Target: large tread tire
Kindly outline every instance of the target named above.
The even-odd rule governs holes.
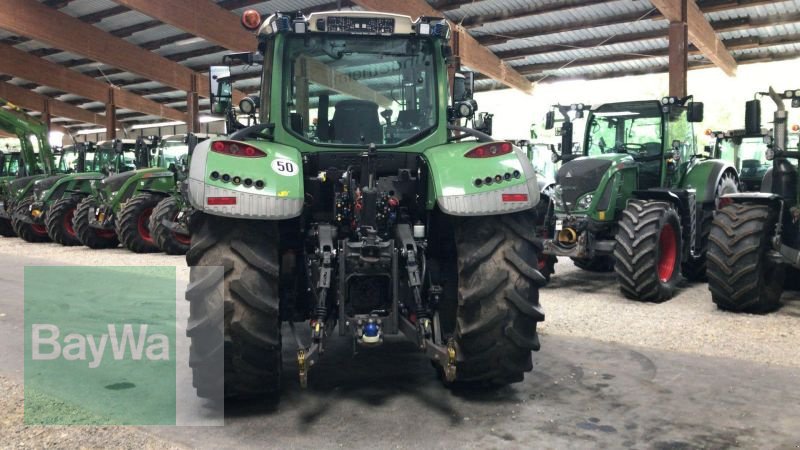
[[[160,201],[150,216],[149,228],[154,241],[160,249],[160,250],[170,255],[181,255],[186,254],[190,246],[190,236],[180,235],[170,230],[162,223],[164,218],[170,221],[175,221],[180,210],[177,200],[173,196],[169,196]]]
[[[122,207],[115,223],[117,235],[122,245],[132,252],[139,253],[150,253],[159,252],[160,250],[153,238],[149,225],[151,216],[154,209],[164,197],[150,193],[140,193],[127,201]]]
[[[540,347],[536,325],[545,319],[539,300],[539,287],[545,285],[545,277],[537,270],[540,241],[534,236],[532,211],[508,215],[466,218],[456,221],[455,234],[458,274],[458,301],[455,334],[455,342],[457,351],[456,384],[504,385],[523,380],[525,372],[532,370],[531,351],[538,351]]]
[[[639,301],[660,302],[672,298],[681,277],[680,265],[682,246],[680,220],[678,214],[670,203],[654,201],[631,200],[623,213],[616,236],[614,255],[616,260],[615,269],[621,292],[628,298]]]
[[[709,239],[708,264],[708,284],[712,295],[712,299],[719,309],[735,312],[766,313],[778,309],[783,288],[785,269],[782,264],[773,264],[767,257],[767,252],[770,248],[769,240],[777,218],[775,212],[765,205],[745,204],[733,204],[721,208],[715,215]]]
[[[708,239],[714,214],[714,210],[718,208],[720,200],[724,194],[725,195],[739,192],[739,184],[738,177],[734,171],[726,171],[720,178],[715,193],[714,202],[700,205],[698,213],[702,214],[700,222],[701,229],[699,242],[696,243],[696,251],[700,256],[696,258],[689,257],[682,266],[682,273],[687,280],[695,282],[702,282],[707,280],[707,259],[706,255],[708,248]]]
[[[50,238],[44,225],[37,225],[23,222],[12,218],[12,225],[18,236],[27,242],[36,243],[45,242],[49,242]],[[33,197],[26,197],[17,204],[14,209],[15,214],[29,214],[29,207],[33,201]]]
[[[55,242],[65,246],[74,246],[81,245],[81,241],[78,237],[73,224],[73,220],[78,206],[83,196],[73,195],[68,197],[61,199],[52,204],[48,210],[45,221],[48,235]]]
[[[17,236],[15,231],[10,220],[8,219],[0,219],[0,236],[7,237],[15,237]]]
[[[224,392],[224,397],[249,397],[278,394],[280,390],[281,366],[281,324],[279,312],[279,235],[277,223],[251,220],[229,219],[202,214],[193,228],[192,245],[186,257],[190,270],[190,283],[185,296],[190,303],[190,314],[186,334],[191,338],[190,362],[193,372],[193,384],[199,396],[209,398]],[[222,266],[224,270],[223,300],[218,297],[220,291],[211,279],[213,273],[197,266]],[[224,378],[215,365],[224,358]],[[219,324],[220,307],[224,307],[224,321]],[[224,345],[220,345],[220,327],[223,331]]]
[[[73,226],[80,241],[83,245],[93,249],[98,249],[115,248],[119,246],[119,241],[115,232],[110,230],[101,230],[93,228],[89,225],[89,212],[92,207],[96,207],[99,203],[95,196],[91,195],[83,199],[78,205],[73,218]]]
[[[603,255],[588,259],[571,258],[575,266],[585,271],[602,273],[613,272],[615,263],[612,256]]]

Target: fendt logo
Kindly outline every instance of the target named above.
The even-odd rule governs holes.
[[[50,324],[32,324],[32,334],[31,338],[32,348],[31,360],[40,361],[56,360],[60,357],[68,361],[88,361],[88,367],[93,369],[100,366],[106,354],[106,350],[109,343],[111,347],[111,356],[115,361],[128,360],[140,361],[144,358],[150,361],[170,361],[170,350],[169,339],[166,335],[158,333],[147,335],[148,325],[142,323],[138,328],[138,335],[134,331],[134,324],[122,324],[121,333],[117,334],[117,325],[107,324],[107,332],[99,335],[71,333],[66,335],[60,342],[61,331],[58,326]]]

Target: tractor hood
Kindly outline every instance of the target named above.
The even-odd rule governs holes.
[[[589,194],[594,194],[601,186],[602,181],[609,176],[610,169],[633,158],[624,154],[608,154],[589,157],[580,157],[563,164],[557,173],[556,178],[557,185],[555,199],[555,210],[561,212],[585,211],[589,209],[592,198]]]
[[[43,193],[52,187],[60,180],[67,176],[67,174],[59,174],[42,179],[35,182],[33,189],[34,196],[37,200],[42,198]]]
[[[109,192],[114,192],[120,189],[128,179],[129,179],[137,172],[133,171],[129,171],[109,176],[103,179],[100,183],[100,189]]]

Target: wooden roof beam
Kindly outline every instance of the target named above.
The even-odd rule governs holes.
[[[735,76],[737,64],[733,57],[719,38],[713,28],[697,5],[694,0],[651,0],[652,4],[657,7],[666,18],[672,22],[681,22],[681,1],[686,1],[689,40],[711,61],[730,76]]]
[[[0,9],[14,12],[14,14],[0,14],[0,28],[40,41],[67,51],[83,55],[96,61],[102,62],[184,91],[190,91],[192,82],[192,76],[198,76],[198,94],[208,98],[208,78],[183,66],[114,36],[68,15],[52,9],[38,2],[25,0],[0,0]],[[234,96],[238,98],[245,95],[237,91]]]
[[[454,33],[458,34],[458,49],[461,63],[476,71],[484,74],[508,86],[529,94],[533,91],[533,85],[524,77],[482,45],[463,28],[451,23]],[[378,0],[352,0],[355,4],[369,10],[387,12],[406,15],[415,18],[422,16],[442,17],[441,13],[432,7],[424,0],[409,0],[389,2]]]
[[[76,107],[60,101],[52,99],[36,93],[5,82],[0,82],[0,98],[3,98],[21,107],[32,110],[43,112],[45,108],[45,103],[49,103],[49,111],[52,116],[64,117],[78,120],[85,123],[104,125],[105,119],[104,115],[96,114],[81,108]]]
[[[114,95],[116,106],[176,120],[186,120],[186,114],[163,106],[158,103],[117,87],[113,87],[99,80],[89,77],[46,60],[32,56],[25,52],[4,44],[0,44],[0,58],[3,62],[2,71],[9,74],[37,83],[93,100],[105,102],[108,98],[109,89],[114,89]]]

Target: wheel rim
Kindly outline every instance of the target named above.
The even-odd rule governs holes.
[[[104,239],[110,239],[115,237],[117,233],[113,230],[111,230],[95,229],[95,233],[97,237]]]
[[[191,243],[191,236],[182,234],[177,232],[172,232],[172,234],[175,240],[179,243],[183,245],[190,245]],[[178,217],[177,213],[173,218],[173,222],[177,222]],[[541,261],[540,264],[541,266]]]
[[[540,255],[538,259],[538,269],[541,270],[545,269],[546,263],[546,256],[542,255]]]
[[[148,222],[154,208],[146,208],[139,216],[137,226],[138,232],[142,239],[148,242],[153,242],[152,237],[150,233]]]
[[[36,224],[32,224],[31,227],[34,233],[35,233],[42,236],[47,235],[47,231],[45,226],[44,225]]]
[[[674,272],[677,255],[677,241],[675,231],[671,224],[666,224],[661,231],[659,239],[659,257],[657,270],[660,282],[667,282],[671,279]]]
[[[74,216],[75,208],[71,208],[65,215],[63,221],[63,225],[65,230],[70,236],[74,237],[77,236],[72,223]]]

